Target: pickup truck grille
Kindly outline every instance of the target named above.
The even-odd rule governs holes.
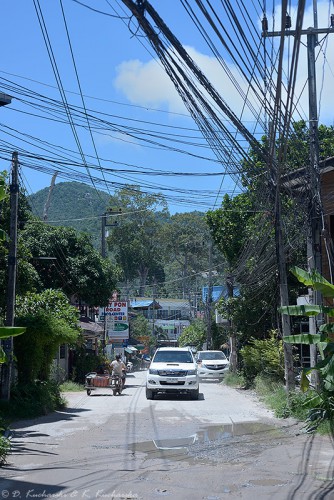
[[[183,381],[178,381],[177,383],[173,384],[172,383],[173,387],[176,386],[181,386],[185,385],[185,382]],[[159,381],[160,385],[171,385],[170,382],[164,381]]]
[[[202,366],[208,369],[213,370],[220,370],[225,368],[227,366],[223,364],[219,365],[205,365],[203,362]]]
[[[159,370],[158,372],[159,376],[176,377],[186,377],[188,372],[184,370]]]

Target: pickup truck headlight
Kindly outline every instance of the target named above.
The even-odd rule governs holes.
[[[150,374],[158,375],[158,370],[156,369],[151,369],[150,367],[149,371],[149,375]]]
[[[190,375],[196,375],[197,371],[198,370],[188,370],[187,374]]]

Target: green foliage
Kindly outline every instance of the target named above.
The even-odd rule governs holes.
[[[139,295],[145,296],[145,288],[149,278],[155,279],[159,275],[159,281],[164,281],[163,268],[160,256],[159,231],[160,231],[163,217],[167,215],[166,203],[164,199],[161,195],[154,195],[142,193],[138,186],[128,186],[116,192],[115,197],[115,203],[122,209],[124,213],[121,224],[113,228],[108,239],[108,245],[113,254],[116,261],[123,271],[124,282],[128,283],[139,277]],[[160,212],[156,211],[160,208]]]
[[[11,391],[11,397],[10,404],[7,408],[7,416],[12,419],[31,418],[47,414],[58,409],[60,409],[65,406],[65,401],[61,395],[58,384],[51,381],[38,381],[33,383],[25,384],[22,383],[14,386]]]
[[[11,448],[11,444],[9,438],[6,436],[4,434],[7,429],[7,425],[4,418],[1,415],[1,407],[0,409],[0,466],[1,466],[6,463],[6,459],[9,453]]]
[[[65,321],[72,328],[78,328],[77,321],[78,323],[78,313],[76,308],[70,305],[67,296],[60,290],[48,289],[40,293],[31,292],[22,297],[17,305],[17,317],[38,314],[42,311],[57,318]]]
[[[84,385],[82,384],[77,383],[70,380],[64,382],[60,385],[60,389],[61,393],[66,392],[78,392],[84,390]]]
[[[232,321],[234,329],[237,332],[240,346],[246,343],[252,338],[264,338],[270,330],[274,329],[277,325],[277,306],[276,302],[277,298],[271,287],[266,287],[263,291],[259,291],[256,296],[256,301],[254,298],[254,294],[251,288],[245,287],[240,287],[238,295],[232,298],[221,298],[216,305],[217,310],[224,318],[228,318]],[[262,313],[266,310],[266,314]]]
[[[251,200],[248,194],[243,193],[232,198],[226,194],[223,199],[221,207],[214,211],[208,211],[206,217],[207,222],[209,226],[215,242],[228,263],[230,269],[237,260],[243,247],[247,234],[247,225],[250,218],[253,214],[251,207]]]
[[[78,335],[78,331],[71,329],[65,321],[47,314],[41,311],[37,314],[24,316],[20,316],[20,321],[26,328],[26,333],[21,336],[14,339],[14,350],[17,360],[18,379],[20,383],[29,382],[33,382],[37,379],[45,381],[49,379],[51,369],[53,360],[57,353],[60,345],[64,343],[74,343]]]
[[[309,368],[304,368],[302,372],[301,383],[301,390],[307,394],[308,398],[305,405],[309,410],[306,429],[310,432],[316,430],[319,426],[325,422],[332,423],[334,418],[334,352],[333,323],[326,323],[320,326],[320,333],[313,335],[292,335],[288,337],[284,337],[284,341],[288,343],[300,343],[310,345],[315,344],[319,351],[321,359],[316,365]],[[305,285],[321,292],[323,297],[328,298],[333,298],[334,294],[334,286],[325,279],[316,271],[310,272],[305,271],[295,266],[292,271],[299,281]],[[315,315],[321,312],[326,313],[328,317],[334,317],[334,309],[320,305],[318,306],[311,306],[311,310],[305,310],[305,306],[294,306],[282,307],[278,310],[283,314],[302,316],[307,314],[311,315]],[[311,390],[309,374],[316,370],[320,375],[322,386],[319,390],[315,391]]]
[[[205,342],[206,338],[207,331],[206,324],[203,320],[199,319],[195,319],[189,326],[185,328],[179,338],[179,343],[180,347],[189,345],[193,346],[198,350],[202,349],[203,343]]]
[[[75,308],[69,305],[66,296],[60,291],[48,290],[39,294],[32,293],[27,295],[19,304],[17,312],[17,322],[26,328],[26,332],[22,335],[14,338],[14,352],[17,359],[17,367],[19,383],[33,383],[38,379],[44,381],[48,380],[53,360],[57,352],[60,345],[64,343],[75,343],[79,334],[79,330],[77,324],[77,313]]]
[[[165,287],[168,294],[176,296],[188,296],[191,290],[197,289],[201,282],[201,274],[203,270],[208,268],[209,250],[208,243],[210,239],[209,228],[203,213],[194,211],[195,212],[177,213],[171,216],[169,220],[161,226],[160,239],[161,254],[164,260],[166,274],[168,271],[169,281]],[[207,283],[203,280],[203,285]]]
[[[140,337],[147,336],[151,335],[152,330],[151,326],[149,322],[142,314],[139,314],[133,318],[130,318],[130,328],[131,336],[136,339]]]
[[[2,338],[3,339],[7,339],[10,337],[12,337],[23,334],[25,332],[25,328],[19,327],[0,327],[0,342]],[[7,360],[7,356],[2,346],[0,344],[0,364],[4,364]]]
[[[106,360],[102,354],[98,354],[87,352],[85,346],[82,344],[76,347],[74,354],[74,371],[72,375],[72,381],[78,384],[83,384],[85,380],[85,375],[90,372],[97,371],[98,367],[105,364]]]
[[[308,335],[293,335],[288,337],[284,337],[284,342],[291,343],[316,344],[322,359],[314,366],[309,369],[304,369],[302,373],[302,382],[301,386],[302,390],[307,391],[310,384],[309,379],[306,375],[315,370],[319,372],[322,381],[323,387],[326,392],[334,392],[334,352],[333,329],[332,324],[328,323],[320,326],[320,334],[312,336]],[[317,272],[309,273],[295,266],[292,271],[299,281],[304,284],[322,292],[323,296],[332,298],[334,287]],[[334,308],[319,305],[319,306],[303,306],[288,306],[279,308],[279,311],[283,314],[302,316],[309,315],[316,315],[322,312],[326,314],[330,317],[334,317]]]
[[[95,306],[107,304],[112,292],[116,287],[116,281],[118,277],[118,270],[107,259],[103,259],[97,250],[95,250],[88,235],[77,233],[73,228],[55,227],[36,220],[26,225],[21,236],[34,259],[32,261],[40,279],[39,291],[50,288],[63,290],[68,297],[76,295],[78,299]],[[51,257],[56,260],[42,259],[45,257]]]
[[[256,376],[260,374],[274,379],[284,381],[284,361],[283,344],[281,340],[277,338],[277,332],[271,331],[268,338],[263,340],[251,338],[248,345],[245,345],[240,351],[243,361],[243,370],[245,378],[248,384],[251,385]]]
[[[11,448],[10,439],[5,436],[1,434],[4,430],[4,429],[0,424],[0,466],[4,465],[6,462],[6,460]]]
[[[258,375],[254,381],[254,386],[257,394],[269,408],[273,410],[276,417],[283,418],[293,417],[301,420],[305,420],[307,416],[307,410],[305,406],[306,396],[301,392],[299,390],[287,392],[282,382],[276,381],[270,377],[261,375]]]
[[[224,375],[223,383],[228,386],[233,387],[243,387],[245,384],[245,380],[243,374],[239,373],[235,373],[230,371]]]
[[[312,432],[318,429],[320,425],[327,421],[330,425],[332,434],[334,430],[334,393],[325,390],[321,392],[312,391],[309,396],[305,403],[305,407],[308,408],[308,414],[306,420],[306,429],[308,432]]]

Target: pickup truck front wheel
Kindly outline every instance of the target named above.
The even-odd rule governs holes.
[[[146,388],[146,399],[151,400],[155,399],[154,398],[154,392],[150,389]]]
[[[192,400],[198,400],[199,396],[199,388],[198,388],[195,390],[190,391],[190,395]]]

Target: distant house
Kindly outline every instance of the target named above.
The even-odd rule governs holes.
[[[130,308],[134,311],[139,312],[152,323],[152,326],[155,331],[159,330],[165,333],[168,338],[177,340],[184,328],[190,324],[191,310],[188,300],[182,299],[160,299],[156,300],[149,298],[142,298],[138,297],[130,301]]]
[[[83,334],[85,348],[87,353],[97,354],[99,345],[104,339],[104,326],[96,321],[95,308],[81,307],[81,314],[77,325],[81,328],[82,336]],[[59,382],[67,379],[73,368],[73,350],[69,348],[68,344],[61,344],[53,361],[53,368],[54,378]],[[89,313],[91,317],[88,316]]]

